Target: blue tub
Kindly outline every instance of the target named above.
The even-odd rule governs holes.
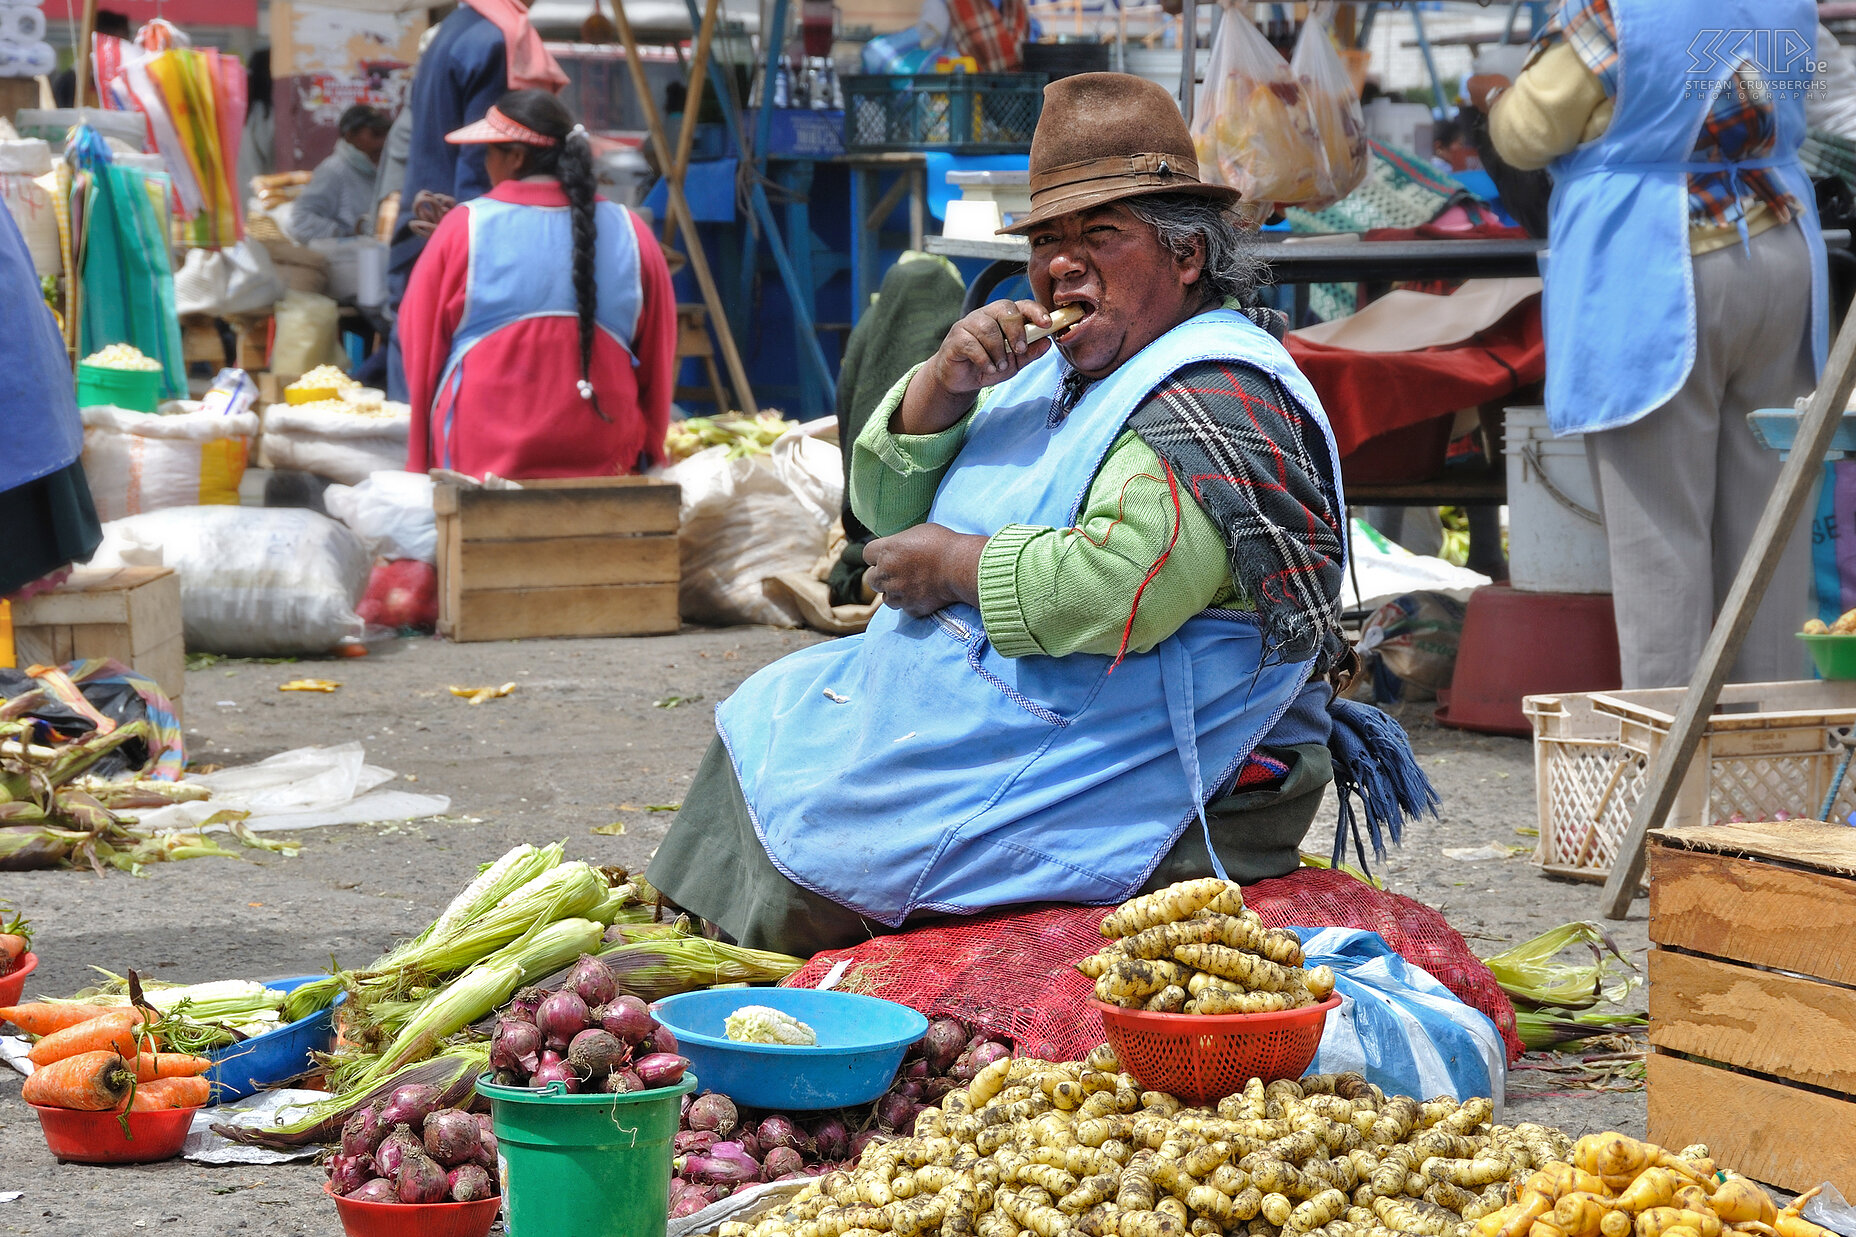
[[[655,1015],[677,1038],[680,1050],[705,1086],[745,1106],[786,1111],[824,1110],[874,1101],[889,1088],[909,1046],[926,1034],[928,1019],[902,1004],[858,994],[798,988],[737,988],[696,991],[665,998],[652,1008]],[[815,1046],[736,1043],[725,1038],[725,1017],[749,1004],[777,1009],[811,1026],[819,1039]]]
[[[303,1075],[314,1067],[311,1052],[329,1052],[334,1046],[333,1006],[251,1039],[204,1054],[216,1061],[205,1077],[214,1084],[212,1095],[215,1104],[241,1099]],[[262,981],[267,987],[288,992],[303,984],[326,976],[312,975]]]

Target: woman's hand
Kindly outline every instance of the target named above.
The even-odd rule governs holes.
[[[1023,366],[1040,358],[1052,346],[1049,338],[1027,343],[1024,337],[1027,325],[1049,326],[1050,313],[1032,300],[1014,302],[1002,299],[986,305],[962,318],[951,328],[937,353],[918,370],[892,420],[891,429],[901,434],[936,434],[955,424],[971,409],[975,392],[1013,377]]]
[[[893,536],[875,539],[865,545],[866,583],[883,597],[884,602],[919,619],[960,601],[978,607],[978,571],[981,554],[988,540],[986,536],[958,534],[942,525],[929,523],[913,526]]]

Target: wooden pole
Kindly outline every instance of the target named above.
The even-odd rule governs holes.
[[[73,106],[80,108],[88,106],[94,75],[92,64],[92,46],[99,0],[85,0],[80,23],[79,44],[75,61],[76,86]]]
[[[707,0],[697,39],[693,63],[690,69],[684,112],[679,134],[673,166],[665,172],[667,181],[673,179],[680,186],[684,183],[691,156],[711,52],[711,45],[719,9],[719,0]],[[667,218],[664,222],[663,238],[666,243],[670,240],[675,221]]]
[[[665,177],[669,209],[683,236],[691,269],[697,281],[712,324],[728,321],[680,181]],[[615,16],[625,48],[628,66],[661,168],[674,169],[673,153],[640,60],[639,47],[623,3],[616,3]],[[714,332],[742,411],[753,417],[759,412],[732,333],[718,325]],[[716,0],[708,0],[713,12]],[[691,114],[686,107],[686,125]]]
[[[1602,906],[1606,918],[1624,919],[1646,867],[1646,833],[1661,825],[1672,808],[1727,675],[1776,570],[1779,555],[1802,514],[1856,383],[1856,312],[1845,316],[1816,390],[1810,398],[1796,438],[1708,640],[1670,732],[1651,767],[1645,793],[1639,803],[1604,888]]]

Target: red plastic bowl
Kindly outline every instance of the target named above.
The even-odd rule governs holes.
[[[323,1191],[334,1201],[344,1232],[350,1237],[487,1237],[503,1202],[500,1196],[469,1203],[390,1204],[354,1200],[334,1194],[326,1184]]]
[[[1337,992],[1316,1005],[1273,1013],[1217,1015],[1168,1014],[1125,1009],[1092,999],[1101,1015],[1106,1036],[1122,1067],[1149,1089],[1169,1093],[1193,1105],[1209,1105],[1240,1090],[1252,1078],[1268,1081],[1300,1078],[1315,1058],[1328,1012],[1341,1003]]]
[[[125,1137],[119,1113],[69,1110],[33,1104],[51,1153],[61,1161],[95,1165],[149,1163],[175,1158],[181,1150],[197,1108],[156,1110],[126,1113],[130,1136]]]
[[[0,1005],[9,1007],[19,1004],[23,993],[26,978],[36,967],[38,960],[35,953],[28,951],[21,956],[21,961],[17,968],[0,977]]]

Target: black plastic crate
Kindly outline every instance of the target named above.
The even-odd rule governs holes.
[[[842,79],[846,102],[844,143],[847,151],[919,150],[974,154],[1027,152],[1041,109],[1046,74],[1018,73],[992,74],[849,75]]]

